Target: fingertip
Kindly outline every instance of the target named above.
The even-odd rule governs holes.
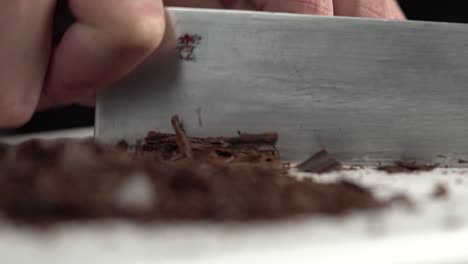
[[[137,53],[145,55],[157,48],[161,42],[165,32],[165,14],[162,0],[122,0],[118,1],[110,0],[103,0],[99,1],[91,0],[70,0],[70,6],[71,10],[78,19],[78,23],[95,31],[107,38],[114,48],[119,48],[123,51],[128,50]],[[106,10],[100,12],[95,10]]]
[[[0,112],[3,114],[0,114],[0,127],[7,128],[14,128],[19,127],[27,123],[32,117],[34,113],[36,104],[32,107],[30,104],[17,102],[18,103],[14,103],[14,100],[10,100],[7,102],[0,102]]]
[[[0,127],[4,127],[13,128],[21,126],[27,123],[33,115],[37,106],[42,88],[42,83],[41,79],[34,76],[24,74],[27,75],[20,78],[5,78],[0,77],[4,82],[2,86],[2,92],[0,95]]]
[[[109,33],[116,46],[120,45],[123,50],[129,50],[141,54],[141,56],[145,56],[152,52],[161,44],[165,31],[165,17],[163,5],[156,3],[159,1],[151,1],[146,5],[137,8],[136,6],[134,10],[129,11],[128,16],[124,17],[120,20],[122,25],[118,28],[113,28],[109,27]],[[147,10],[153,10],[150,12]]]
[[[39,101],[36,109],[38,110],[36,111],[42,111],[46,110],[50,107],[51,107],[52,104],[50,100],[46,97],[42,96]]]
[[[94,108],[96,104],[96,98],[94,97],[90,97],[92,98],[88,98],[81,100],[80,99],[77,103],[82,106],[87,107]]]

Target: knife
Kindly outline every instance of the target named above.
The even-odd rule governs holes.
[[[365,164],[405,159],[420,162],[440,162],[441,156],[446,164],[461,166],[457,161],[468,157],[468,25],[451,23],[408,21],[393,21],[369,19],[245,11],[178,8],[166,8],[167,29],[161,47],[131,74],[97,96],[95,127],[95,138],[105,142],[115,142],[124,139],[130,142],[143,138],[148,130],[172,132],[170,120],[172,115],[178,114],[190,136],[228,136],[240,131],[252,133],[275,131],[279,133],[278,149],[285,161],[300,161],[323,148],[346,164]]]

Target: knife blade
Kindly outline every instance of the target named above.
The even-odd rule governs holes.
[[[128,76],[97,95],[95,127],[95,138],[107,142],[115,142],[122,139],[132,142],[143,137],[148,130],[171,132],[170,117],[176,113],[184,122],[184,127],[191,136],[226,136],[235,134],[239,130],[250,133],[276,131],[280,134],[278,149],[286,161],[299,161],[324,148],[343,162],[363,164],[403,159],[425,162],[433,162],[443,155],[448,164],[457,165],[456,160],[468,157],[468,25],[454,23],[376,20],[372,19],[224,10],[180,8],[166,8],[167,28],[162,45],[145,62]]]

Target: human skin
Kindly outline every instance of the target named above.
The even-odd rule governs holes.
[[[165,29],[164,6],[174,6],[241,9],[323,15],[354,16],[403,20],[404,16],[395,0],[165,0],[68,0],[69,8],[76,20],[65,32],[58,45],[52,45],[53,19],[57,0],[1,0],[0,19],[0,83],[0,127],[16,127],[25,124],[36,111],[71,104],[93,105],[96,92],[122,78],[136,67],[160,45]]]

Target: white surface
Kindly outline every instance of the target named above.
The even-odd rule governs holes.
[[[221,224],[186,224],[152,227],[142,227],[123,222],[63,226],[56,229],[41,232],[11,227],[6,223],[0,226],[0,254],[3,263],[120,263],[124,264],[153,263],[338,263],[468,263],[468,170],[454,169],[438,169],[429,173],[388,175],[365,168],[365,170],[332,173],[324,176],[298,175],[316,178],[321,181],[331,181],[344,177],[370,187],[381,198],[400,193],[408,194],[416,203],[416,211],[410,211],[403,207],[397,207],[378,213],[358,213],[342,219],[319,217],[292,220],[274,224],[237,225]],[[448,199],[432,199],[431,194],[437,182],[448,185],[449,195]]]

